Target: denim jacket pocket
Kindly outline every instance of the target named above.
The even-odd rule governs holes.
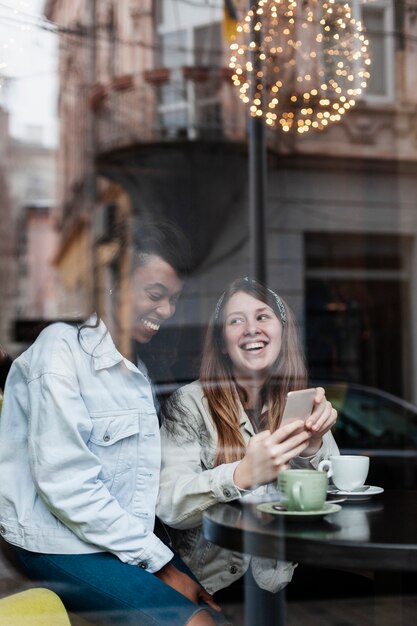
[[[132,469],[136,462],[136,456],[140,426],[140,416],[138,411],[134,409],[129,411],[106,413],[91,415],[92,427],[88,446],[98,459],[101,465],[99,478],[106,482],[111,484],[123,474]]]

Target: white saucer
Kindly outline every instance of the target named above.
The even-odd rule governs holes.
[[[364,485],[364,486],[354,490],[350,491],[340,490],[333,486],[329,487],[328,492],[329,494],[346,497],[348,501],[362,501],[370,499],[372,496],[380,494],[384,492],[384,489],[378,486]]]
[[[343,502],[347,500],[347,497],[342,495],[338,493],[327,492],[327,494],[326,503],[330,503],[334,504]]]
[[[274,515],[285,516],[292,519],[315,519],[320,518],[326,515],[335,513],[341,510],[341,505],[330,503],[325,503],[323,509],[311,511],[288,511],[285,507],[282,502],[267,502],[258,505],[257,509],[263,512],[269,513]]]

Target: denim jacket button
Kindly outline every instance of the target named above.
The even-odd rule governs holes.
[[[230,566],[229,570],[231,574],[235,574],[237,573],[237,569],[236,566],[232,565],[233,566]]]
[[[103,440],[103,441],[107,442],[110,441],[110,437],[108,434],[104,435]]]
[[[148,563],[147,561],[143,561],[139,563],[139,567],[146,570],[147,568],[148,570]]]
[[[227,498],[231,497],[231,493],[228,489],[224,489],[223,492],[224,496]]]
[[[0,527],[0,533],[1,535],[5,535],[6,533],[6,529],[2,524]]]

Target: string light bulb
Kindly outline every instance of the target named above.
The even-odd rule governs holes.
[[[232,81],[239,90],[241,100],[248,106],[251,116],[263,119],[269,127],[277,126],[285,132],[295,131],[302,134],[314,129],[322,130],[332,123],[340,121],[345,113],[351,109],[366,88],[370,75],[369,43],[361,23],[354,18],[349,2],[337,0],[259,0],[237,26],[236,34],[230,46],[231,53],[229,67],[233,70]]]

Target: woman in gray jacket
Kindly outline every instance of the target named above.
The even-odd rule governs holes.
[[[220,297],[208,329],[203,355],[199,380],[178,390],[170,399],[165,409],[165,418],[162,430],[162,465],[157,512],[160,518],[172,528],[174,546],[210,594],[228,586],[243,575],[251,564],[252,574],[260,587],[275,592],[291,581],[294,565],[271,559],[256,559],[219,548],[204,539],[201,528],[203,512],[214,504],[243,498],[255,490],[260,496],[275,482],[279,471],[289,465],[295,468],[315,468],[322,459],[339,452],[330,430],[336,419],[337,414],[325,397],[323,388],[318,388],[312,413],[305,423],[300,420],[278,427],[287,392],[307,387],[307,374],[294,317],[289,307],[276,293],[254,280],[246,278],[235,280]]]

